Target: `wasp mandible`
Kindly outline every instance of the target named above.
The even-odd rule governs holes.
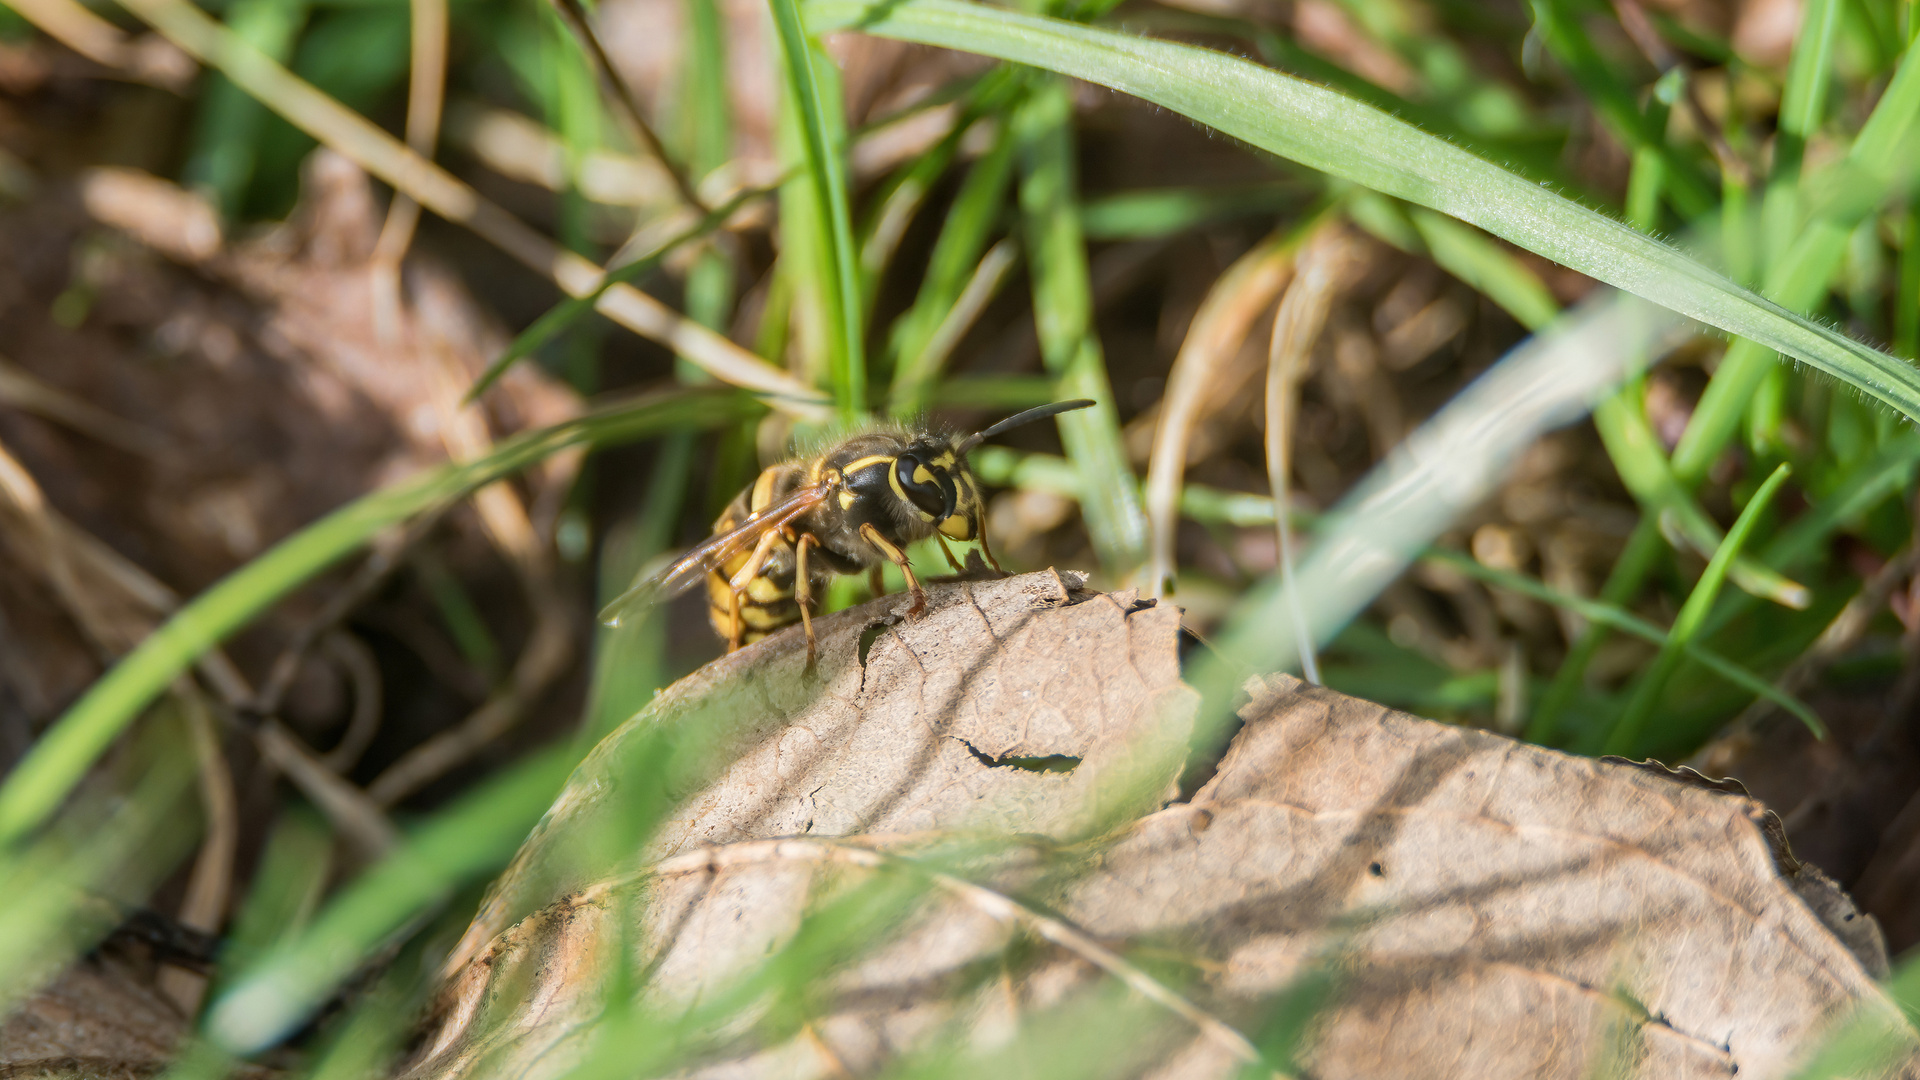
[[[733,500],[715,523],[712,536],[610,604],[601,617],[614,626],[641,608],[680,595],[704,579],[708,587],[710,621],[731,652],[800,621],[804,625],[810,663],[817,649],[811,619],[830,576],[870,571],[874,594],[880,596],[882,561],[900,566],[913,599],[908,616],[923,612],[927,599],[905,553],[911,543],[934,536],[953,569],[962,570],[947,541],[978,541],[988,563],[999,570],[984,533],[985,499],[965,456],[980,443],[1015,427],[1096,403],[1080,399],[1034,407],[966,437],[897,428],[871,430],[842,439],[821,452],[771,465]]]

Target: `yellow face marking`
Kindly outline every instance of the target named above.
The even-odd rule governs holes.
[[[973,523],[970,515],[963,511],[950,516],[940,523],[939,532],[952,539],[964,541],[973,539],[974,535]]]
[[[863,457],[848,463],[841,469],[843,473],[853,473],[876,464],[890,463],[894,460],[894,456],[881,454]]]
[[[838,494],[838,500],[840,505],[843,510],[850,510],[857,500],[857,496],[854,492],[843,490]]]
[[[924,464],[917,466],[913,475],[913,480],[917,483],[925,484],[934,482],[935,476]]]
[[[956,463],[956,456],[950,448],[932,460],[933,464],[945,467],[951,469]]]

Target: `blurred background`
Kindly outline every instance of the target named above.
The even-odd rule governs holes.
[[[335,124],[325,146],[287,118],[322,114],[288,82],[240,86],[181,51],[200,32],[181,4],[4,0],[0,32],[0,773],[181,603],[249,566],[259,612],[110,755],[95,788],[131,791],[158,742],[193,748],[192,792],[164,805],[189,821],[143,872],[149,908],[218,933],[292,812],[355,859],[539,747],[585,746],[722,649],[695,595],[614,632],[595,613],[662,558],[696,541],[757,470],[865,415],[968,432],[1032,404],[1087,394],[1103,404],[1063,438],[1051,422],[1014,431],[974,456],[990,491],[989,533],[1007,570],[1085,569],[1098,587],[1164,591],[1203,640],[1281,560],[1269,465],[1279,453],[1299,552],[1320,520],[1418,426],[1595,283],[1468,226],[1285,162],[1138,99],[977,57],[844,32],[823,38],[818,116],[791,92],[773,19],[753,0],[243,0],[203,8],[235,37],[450,172],[408,190],[439,207],[477,192],[480,211],[426,212],[362,170],[375,136]],[[1920,437],[1888,408],[1814,371],[1777,362],[1704,430],[1694,415],[1729,343],[1702,331],[1579,423],[1542,436],[1314,658],[1328,686],[1391,706],[1583,753],[1650,755],[1740,777],[1783,816],[1797,853],[1850,887],[1900,951],[1920,939],[1920,746],[1914,740],[1920,622],[1912,495]],[[1885,90],[1916,22],[1906,0],[1137,0],[1064,13],[1233,53],[1341,90],[1582,203],[1700,252],[1738,281],[1758,286],[1792,243],[1799,220],[1765,216],[1769,181],[1815,174],[1843,156]],[[1849,221],[1830,267],[1787,305],[1909,358],[1920,335],[1920,220],[1905,188],[1889,187]],[[1793,470],[1687,635],[1724,667],[1662,651],[1721,538],[1779,463]],[[643,294],[614,319],[572,303],[554,278],[617,264]],[[1157,541],[1142,486],[1158,468],[1180,512]],[[822,132],[843,201],[816,199]],[[365,548],[314,526],[346,506]],[[1274,384],[1294,412],[1277,434],[1265,408]],[[587,432],[563,447],[527,435],[568,423]],[[837,583],[832,608],[866,599],[863,580]]]

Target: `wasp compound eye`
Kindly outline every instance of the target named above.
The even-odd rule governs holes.
[[[950,478],[941,471],[936,471],[913,454],[902,454],[895,461],[895,476],[901,490],[916,507],[936,520],[943,520],[952,514],[957,502],[957,495]]]

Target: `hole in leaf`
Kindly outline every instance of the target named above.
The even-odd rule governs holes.
[[[864,667],[867,663],[869,654],[874,643],[886,631],[886,623],[876,623],[864,628],[858,640],[858,657],[860,664]]]
[[[1010,767],[1032,772],[1051,773],[1069,773],[1082,762],[1082,757],[1059,754],[1036,756],[1011,756],[996,758],[984,753],[964,740],[960,740],[977,760],[989,767]]]

